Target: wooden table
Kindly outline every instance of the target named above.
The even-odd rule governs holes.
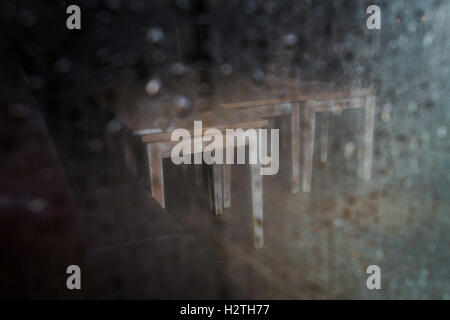
[[[127,127],[132,129],[134,134],[146,145],[149,168],[151,191],[153,196],[164,209],[165,207],[163,159],[171,156],[172,147],[178,143],[171,140],[172,132],[179,127],[191,131],[192,140],[185,143],[193,144],[194,137],[193,122],[202,120],[202,135],[207,129],[214,128],[220,130],[225,138],[225,129],[256,129],[268,126],[267,120],[250,117],[237,110],[225,110],[217,108],[210,111],[199,113],[195,113],[184,119],[174,119],[169,127],[164,129],[155,127],[151,117],[146,115],[146,110],[142,109],[137,111],[125,110],[118,112],[119,118]],[[261,248],[263,244],[263,211],[261,165],[259,162],[255,164],[250,164],[253,221],[254,227],[254,243],[256,248]],[[230,206],[231,189],[230,189],[231,169],[230,165],[213,164],[213,182],[214,204],[216,215],[223,214],[223,209]],[[192,149],[192,153],[202,153],[203,147],[211,142],[204,142],[201,150]],[[223,142],[224,150],[227,145]],[[246,147],[238,145],[235,147]]]
[[[273,117],[283,115],[289,115],[291,119],[291,148],[292,167],[291,188],[293,193],[298,193],[300,182],[299,172],[300,164],[300,119],[301,107],[304,113],[302,178],[303,192],[311,191],[311,183],[314,143],[315,113],[321,113],[321,161],[325,162],[327,158],[328,128],[328,112],[352,108],[361,108],[365,110],[364,133],[359,145],[362,150],[359,171],[360,175],[365,179],[370,179],[371,171],[375,100],[375,90],[371,89],[345,87],[329,83],[292,80],[286,80],[276,81],[269,85],[265,84],[259,85],[247,78],[239,77],[225,81],[221,81],[217,90],[221,107],[230,110],[239,110],[251,116],[259,118]]]

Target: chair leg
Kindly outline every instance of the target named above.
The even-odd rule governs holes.
[[[375,112],[375,96],[371,96],[366,99],[365,115],[364,136],[364,154],[362,171],[363,175],[363,179],[368,180],[371,178],[372,155],[373,143],[374,120]]]
[[[222,165],[223,171],[223,204],[224,208],[230,208],[231,206],[231,166],[228,164],[224,164]]]
[[[291,151],[292,163],[291,190],[295,195],[299,190],[300,178],[299,176],[300,162],[300,105],[301,104],[297,103],[292,106],[291,117]]]
[[[254,248],[258,249],[263,247],[263,206],[262,189],[262,185],[261,166],[258,162],[258,164],[250,164],[251,176],[251,182],[252,204],[253,217],[254,235]]]
[[[214,164],[213,165],[213,181],[214,199],[215,215],[222,215],[223,213],[223,206],[224,208],[223,199],[223,190],[222,165]]]
[[[328,136],[329,116],[329,112],[322,112],[321,115],[321,133],[320,140],[321,146],[320,144],[321,149],[320,150],[320,161],[324,164],[327,160],[327,156]]]
[[[165,208],[164,187],[163,163],[160,150],[160,146],[157,144],[147,144],[147,153],[149,161],[149,169],[152,195],[163,208]]]
[[[303,161],[302,165],[303,185],[303,192],[310,192],[311,190],[312,166],[313,162],[314,144],[315,116],[315,112],[307,106],[305,108],[305,120],[303,136]]]

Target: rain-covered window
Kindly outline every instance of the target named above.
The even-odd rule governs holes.
[[[5,0],[0,3],[0,99],[2,107],[0,134],[0,285],[2,297],[41,298],[278,299],[450,299],[450,223],[449,128],[450,74],[450,2],[442,0],[343,1],[307,0],[131,0],[19,1]]]

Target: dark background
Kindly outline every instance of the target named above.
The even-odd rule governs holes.
[[[228,72],[245,74],[257,81],[274,72],[281,77],[293,73],[307,79],[359,84],[378,88],[374,156],[374,171],[386,185],[394,185],[401,189],[423,190],[423,197],[448,200],[449,170],[447,127],[449,122],[448,104],[449,98],[449,2],[441,0],[413,1],[235,1],[181,0],[153,1],[88,0],[80,1],[2,1],[0,7],[1,93],[1,187],[0,191],[1,279],[2,297],[75,297],[65,289],[65,274],[60,272],[69,264],[83,264],[86,242],[79,230],[85,227],[78,214],[83,193],[102,187],[126,185],[135,178],[124,169],[122,131],[109,129],[116,115],[109,105],[115,102],[117,84],[126,81],[140,86],[152,77],[160,77],[167,88],[176,88],[184,71],[176,72],[181,64],[199,75],[200,81],[214,90],[213,74]],[[370,4],[379,4],[382,12],[382,30],[367,30],[365,8]],[[81,8],[81,30],[67,30],[65,7],[77,3]],[[352,119],[343,120],[339,130],[332,137],[332,147],[337,151],[343,148],[341,141]],[[148,30],[162,36],[161,40],[152,40]],[[153,203],[148,210],[158,210]]]

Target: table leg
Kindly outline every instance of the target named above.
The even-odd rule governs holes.
[[[370,96],[366,98],[365,116],[364,135],[364,153],[362,173],[363,173],[363,179],[368,180],[371,178],[372,155],[373,143],[374,120],[375,110],[375,96]]]
[[[195,183],[197,186],[201,185],[202,181],[202,164],[194,164],[194,171],[195,179]]]
[[[156,142],[152,144],[147,144],[147,151],[149,163],[149,169],[152,195],[163,208],[165,208],[164,187],[163,164],[160,147]]]
[[[131,172],[137,176],[138,174],[138,167],[137,163],[138,161],[137,157],[136,152],[133,145],[129,140],[130,140],[126,135],[124,138],[124,144],[125,162],[127,167]]]
[[[213,186],[214,194],[214,199],[215,215],[222,215],[223,213],[223,209],[224,205],[223,200],[223,190],[222,165],[218,164],[213,164],[213,182],[214,188]]]
[[[223,204],[224,208],[230,208],[231,206],[231,166],[228,164],[224,164],[222,165],[223,171]]]
[[[307,105],[305,107],[305,119],[303,131],[303,161],[302,165],[303,185],[303,192],[311,192],[312,165],[313,163],[314,143],[315,119],[315,113],[312,108]]]
[[[207,184],[209,201],[209,206],[211,211],[215,210],[214,209],[214,188],[212,174],[212,166],[210,165],[206,165]]]
[[[256,249],[263,248],[263,206],[262,189],[262,185],[261,166],[258,162],[257,164],[250,164],[251,176],[252,207],[253,215],[254,237],[254,245]]]
[[[320,144],[321,149],[320,150],[320,161],[324,164],[327,160],[327,156],[328,136],[329,116],[329,112],[322,112],[321,115],[321,133],[320,140],[321,146]]]
[[[300,104],[295,102],[292,106],[291,117],[291,146],[292,166],[291,189],[292,193],[296,194],[299,190],[299,182],[300,156]]]

